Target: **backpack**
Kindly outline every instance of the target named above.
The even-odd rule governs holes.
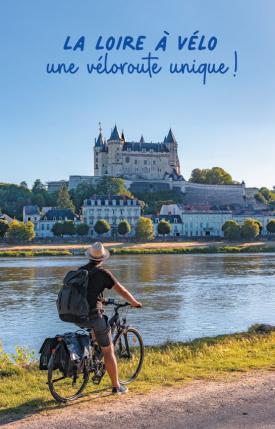
[[[63,280],[63,285],[58,294],[58,297],[56,302],[59,315],[60,319],[65,322],[77,323],[77,324],[85,322],[89,319],[89,310],[90,312],[89,304],[87,300],[87,289],[89,278],[89,271],[82,269],[74,271],[69,271],[66,275]]]

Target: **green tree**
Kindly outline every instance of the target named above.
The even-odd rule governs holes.
[[[246,240],[250,240],[254,239],[259,236],[260,230],[260,228],[258,222],[254,219],[246,219],[242,225],[241,228],[241,237]]]
[[[116,195],[125,195],[130,197],[132,196],[131,192],[126,189],[124,180],[120,178],[116,178],[107,176],[103,176],[98,183],[97,187],[96,188],[96,193],[99,195],[109,195],[107,194]]]
[[[85,223],[81,223],[76,226],[76,234],[80,236],[87,236],[89,231],[89,226]]]
[[[79,184],[76,189],[70,190],[69,192],[74,205],[78,213],[80,211],[83,204],[84,200],[92,196],[96,193],[96,191],[94,187],[88,183],[84,182]]]
[[[163,235],[167,235],[171,233],[171,225],[168,221],[164,220],[160,220],[157,227],[158,233],[158,234]]]
[[[240,239],[240,232],[241,228],[239,224],[236,221],[232,220],[228,220],[230,221],[226,221],[222,227],[222,230],[224,234],[224,238],[227,240],[234,241],[236,241]]]
[[[152,220],[150,218],[140,217],[136,228],[136,237],[142,240],[150,240],[154,238],[154,228]]]
[[[223,169],[219,167],[214,167],[210,169],[201,169],[197,168],[192,171],[189,181],[194,183],[211,184],[221,184],[230,185],[235,183],[232,178],[230,174]]]
[[[110,225],[106,220],[102,219],[101,219],[97,221],[94,227],[95,232],[99,235],[102,235],[106,233],[110,230]]]
[[[64,234],[64,227],[62,222],[57,222],[53,225],[52,230],[53,234],[56,236],[61,236],[61,238]]]
[[[15,220],[9,224],[9,228],[7,232],[7,236],[9,240],[14,242],[19,241],[17,242],[24,241],[32,241],[35,237],[35,235],[34,226],[32,222],[28,222],[25,224],[22,222]]]
[[[0,237],[3,238],[7,232],[9,228],[9,225],[7,221],[3,219],[0,219]]]
[[[20,186],[26,189],[28,189],[28,186],[26,181],[22,181],[20,184]]]
[[[275,232],[275,219],[273,219],[269,221],[267,225],[267,231],[272,234],[274,234]]]
[[[66,185],[65,185],[61,187],[58,193],[57,203],[58,207],[63,208],[67,208],[73,211],[74,213],[75,209],[74,205],[71,199]]]
[[[33,185],[32,190],[33,193],[41,193],[46,192],[46,186],[42,183],[40,179],[36,179]]]
[[[67,220],[69,221],[64,221],[63,224],[63,230],[64,235],[71,235],[71,236],[76,234],[76,229],[74,224],[73,221]]]
[[[130,233],[131,229],[131,227],[128,221],[127,220],[123,220],[119,223],[118,228],[118,233],[121,235],[125,235],[129,233]]]
[[[18,219],[22,219],[23,211],[23,206],[31,204],[31,198],[32,194],[30,190],[18,185],[12,184],[0,183],[0,206],[3,212],[7,214],[12,218],[16,217]]]

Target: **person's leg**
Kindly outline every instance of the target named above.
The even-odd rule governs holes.
[[[101,347],[104,357],[104,361],[106,369],[111,380],[112,384],[113,387],[118,388],[120,385],[118,378],[118,374],[116,358],[114,352],[114,348],[112,342],[109,346],[105,347]]]

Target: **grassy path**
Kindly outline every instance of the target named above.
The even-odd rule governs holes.
[[[131,393],[139,395],[162,388],[181,387],[193,380],[223,380],[235,374],[256,370],[275,370],[275,331],[263,334],[254,332],[201,339],[186,343],[170,344],[160,347],[147,347],[145,360],[143,369],[137,381],[131,385]],[[59,408],[50,396],[46,383],[46,373],[38,370],[36,364],[26,368],[21,353],[18,359],[18,366],[11,362],[2,350],[0,357],[0,419],[7,421],[35,412]],[[85,397],[76,403],[80,404],[92,398],[95,387],[90,382]],[[109,381],[106,376],[99,388],[108,389]]]
[[[139,429],[253,429],[269,429],[274,428],[275,416],[275,373],[258,371],[221,381],[194,381],[182,387],[162,387],[152,392],[138,395],[130,392],[127,396],[115,398],[108,396],[108,392],[102,391],[88,397],[80,403],[75,403],[52,412],[45,411],[38,415],[26,418],[18,415],[16,420],[5,420],[12,423],[2,426],[6,428],[24,429],[73,429],[77,427],[83,429],[99,429],[103,428],[114,429],[120,428]]]

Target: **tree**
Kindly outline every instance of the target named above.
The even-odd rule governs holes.
[[[99,235],[102,235],[106,233],[110,230],[110,225],[106,220],[102,219],[101,219],[97,221],[94,227],[95,232]]]
[[[160,222],[158,224],[157,231],[158,229],[158,234],[163,235],[167,235],[171,233],[171,225],[168,221],[164,220],[160,220]]]
[[[52,230],[53,234],[56,236],[63,236],[64,232],[64,230],[63,223],[61,222],[57,222],[53,225]]]
[[[58,193],[57,203],[58,207],[63,208],[67,208],[73,211],[74,213],[75,209],[74,205],[71,199],[66,185],[65,185],[61,187]]]
[[[64,221],[63,224],[63,234],[66,235],[71,235],[71,236],[76,234],[76,231],[75,226],[73,222],[73,221],[68,220],[70,221]]]
[[[250,240],[254,239],[259,235],[260,231],[259,225],[257,221],[254,219],[246,219],[241,227],[241,236],[243,239]]]
[[[18,185],[12,184],[0,183],[0,206],[3,212],[9,215],[10,217],[15,218],[22,219],[23,210],[23,206],[31,204],[31,198],[32,194],[30,190]]]
[[[189,181],[194,183],[211,184],[221,184],[230,185],[235,183],[232,178],[230,174],[223,169],[219,167],[214,167],[210,169],[201,169],[197,168],[192,171]]]
[[[150,218],[140,217],[136,228],[136,236],[142,240],[150,240],[154,238],[154,228],[152,220]]]
[[[228,240],[236,241],[240,239],[240,232],[241,228],[239,224],[236,221],[232,220],[228,220],[230,221],[226,221],[222,227],[222,231],[224,232],[224,238]]]
[[[107,194],[116,195],[125,195],[130,197],[132,196],[131,192],[126,189],[124,180],[120,178],[116,178],[107,176],[103,176],[98,183],[97,187],[96,188],[96,193],[100,195],[109,195]]]
[[[267,231],[272,234],[274,234],[275,232],[275,219],[273,219],[269,221],[267,225]]]
[[[94,187],[88,183],[84,182],[79,184],[76,189],[73,189],[69,191],[70,196],[77,211],[79,212],[83,204],[84,200],[90,197],[96,193],[96,191]]]
[[[22,181],[20,184],[20,186],[26,189],[28,189],[28,186],[26,181]]]
[[[46,186],[42,183],[40,179],[36,179],[33,185],[32,190],[33,193],[41,193],[46,192]]]
[[[129,233],[130,233],[131,229],[131,227],[128,221],[127,220],[123,220],[119,223],[118,228],[118,233],[121,235],[125,235]]]
[[[35,232],[33,223],[29,221],[25,224],[22,222],[15,220],[9,224],[9,228],[7,232],[7,236],[9,240],[14,242],[17,241],[32,241],[35,237]]]
[[[76,225],[76,234],[80,236],[87,236],[89,231],[89,226],[87,224],[83,223]]]
[[[7,232],[9,228],[9,225],[7,221],[3,219],[0,219],[0,237],[3,238]]]

